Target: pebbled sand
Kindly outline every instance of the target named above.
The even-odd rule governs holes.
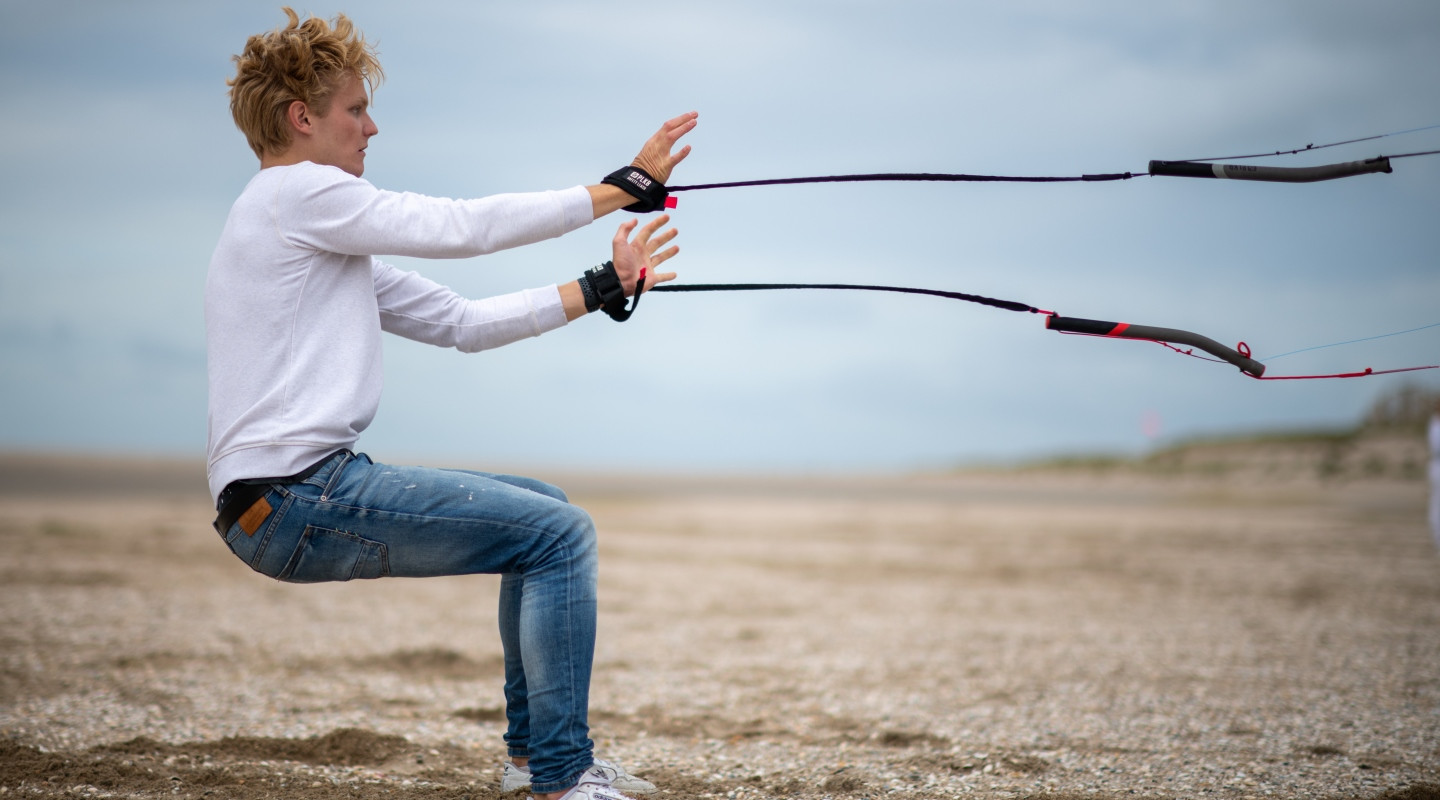
[[[1425,484],[1415,481],[1250,483],[1056,472],[811,480],[548,475],[594,514],[602,533],[601,624],[591,723],[600,753],[661,785],[660,798],[1410,798],[1440,798],[1440,561],[1424,527]],[[494,623],[497,577],[289,586],[249,572],[212,533],[200,465],[0,455],[0,797],[341,798],[496,798],[503,754],[500,651]]]

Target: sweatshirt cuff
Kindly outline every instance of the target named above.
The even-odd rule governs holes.
[[[568,322],[558,285],[525,290],[526,300],[532,310],[534,323],[536,327],[535,336],[565,326]]]
[[[569,189],[561,190],[556,192],[560,200],[564,215],[566,231],[574,230],[589,224],[595,219],[593,202],[588,189],[581,185]]]

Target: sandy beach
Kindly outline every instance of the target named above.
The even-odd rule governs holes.
[[[658,798],[1440,798],[1440,559],[1424,526],[1425,484],[1418,479],[1246,481],[1057,470],[850,478],[547,475],[594,515],[602,535],[601,610],[591,721],[597,752],[658,784]],[[248,571],[212,532],[201,464],[8,455],[0,463],[0,797],[335,798],[497,798],[504,747],[495,576],[288,586]]]

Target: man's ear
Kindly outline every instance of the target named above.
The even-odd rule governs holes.
[[[293,100],[287,109],[286,119],[296,133],[309,134],[313,129],[313,116],[305,103],[300,100]]]

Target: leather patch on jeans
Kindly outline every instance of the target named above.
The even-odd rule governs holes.
[[[253,536],[273,509],[263,496],[251,506],[238,520],[240,526],[247,536]]]

